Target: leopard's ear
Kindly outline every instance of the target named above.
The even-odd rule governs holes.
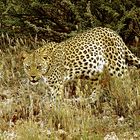
[[[29,55],[26,51],[22,51],[20,54],[21,61],[22,60],[23,60]]]

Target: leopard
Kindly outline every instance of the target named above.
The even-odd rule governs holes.
[[[37,85],[42,79],[46,84],[51,94],[51,98],[55,99],[58,96],[62,96],[60,90],[64,86],[65,82],[75,79],[81,79],[79,78],[90,79],[94,84],[93,92],[90,97],[93,97],[95,92],[97,92],[97,88],[100,75],[107,69],[110,76],[119,77],[123,77],[128,70],[128,62],[131,62],[131,65],[138,67],[140,66],[140,59],[130,51],[118,33],[111,29],[106,27],[94,27],[96,28],[89,29],[59,43],[54,42],[50,42],[45,44],[41,47],[35,50],[31,53],[23,52],[23,64],[25,72],[29,80],[32,85]]]

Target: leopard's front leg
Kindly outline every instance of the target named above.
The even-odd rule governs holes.
[[[63,79],[64,75],[64,69],[62,65],[61,64],[59,65],[53,65],[46,74],[45,76],[46,78],[46,82],[48,86],[48,89],[50,97],[50,101],[51,103],[55,103],[59,101],[63,98],[64,92],[64,79],[63,81],[64,77]]]
[[[50,102],[55,103],[61,101],[63,98],[63,93],[64,95],[63,91],[64,93],[64,88],[63,84],[57,83],[58,84],[54,84],[49,86],[49,90]]]

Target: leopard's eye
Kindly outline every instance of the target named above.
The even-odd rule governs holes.
[[[41,64],[40,66],[39,64],[37,67],[38,70],[41,70],[42,68]]]

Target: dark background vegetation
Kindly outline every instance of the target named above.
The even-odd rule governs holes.
[[[140,49],[137,47],[139,43],[140,31],[140,0],[19,0],[0,0],[0,27],[1,41],[6,36],[13,38],[24,38],[29,39],[37,37],[38,40],[43,39],[49,41],[53,41],[60,42],[74,35],[78,32],[91,28],[99,26],[108,27],[116,31],[121,35],[125,42],[129,46],[135,46],[131,48],[137,55]]]

